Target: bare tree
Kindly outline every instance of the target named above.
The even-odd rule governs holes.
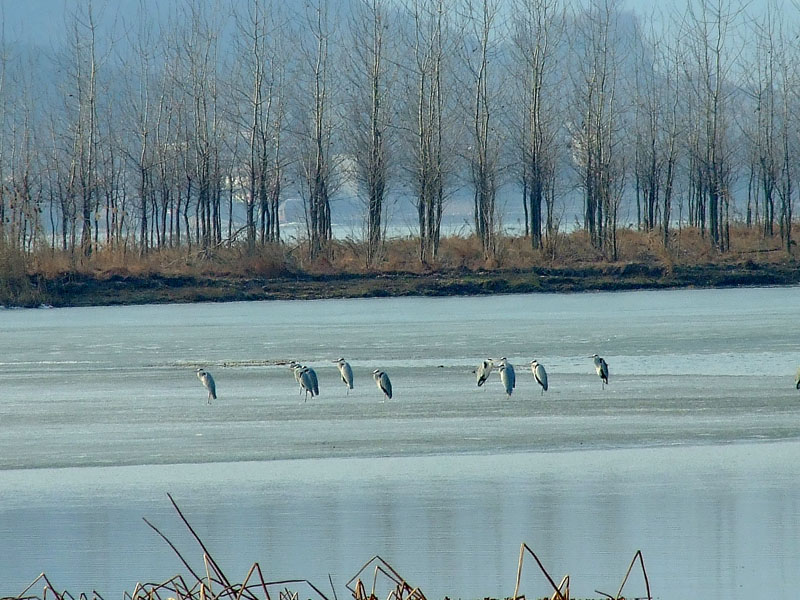
[[[187,0],[184,18],[186,29],[177,41],[181,44],[178,48],[181,61],[176,84],[181,85],[187,115],[182,124],[188,151],[185,156],[185,175],[194,189],[195,209],[195,237],[205,251],[222,242],[221,212],[220,208],[223,184],[220,150],[223,134],[220,102],[219,43],[219,33],[223,25],[221,10],[196,0]],[[187,185],[187,203],[193,197]]]
[[[346,122],[348,129],[347,139],[354,165],[354,174],[367,208],[366,220],[367,228],[367,265],[373,264],[379,255],[383,234],[382,228],[390,171],[390,136],[392,129],[392,105],[394,74],[386,55],[389,41],[386,35],[390,27],[387,0],[357,0],[350,24],[349,61],[349,98],[350,108]]]
[[[29,74],[35,70],[15,68],[10,65],[9,52],[3,31],[0,43],[0,142],[0,230],[0,248],[11,248],[20,252],[28,251],[32,247],[39,229],[37,198],[42,192],[38,181],[40,174],[36,164],[36,150],[33,83]]]
[[[7,126],[9,118],[8,111],[9,102],[6,81],[8,65],[9,61],[7,51],[7,46],[5,36],[5,24],[0,13],[0,25],[2,25],[2,29],[0,29],[0,148],[5,148],[7,145]],[[5,186],[0,184],[0,243],[7,242],[5,220],[6,222],[7,200]],[[7,169],[7,160],[4,152],[0,152],[0,182],[5,180]]]
[[[621,121],[623,110],[621,105],[622,85],[620,68],[623,40],[618,22],[620,11],[617,0],[591,0],[586,10],[577,17],[578,33],[576,37],[577,51],[573,57],[577,62],[574,81],[575,118],[571,127],[571,143],[574,161],[578,169],[584,193],[584,225],[594,246],[605,251],[612,259],[616,259],[617,249],[616,237],[619,208],[625,183],[626,159]]]
[[[755,49],[750,66],[746,71],[750,75],[748,88],[751,95],[752,107],[745,113],[743,129],[749,143],[750,177],[748,204],[748,223],[754,208],[756,222],[761,221],[763,236],[773,236],[776,217],[779,223],[781,238],[788,252],[791,245],[792,197],[796,136],[792,133],[794,80],[793,66],[797,57],[796,49],[788,41],[782,14],[775,2],[770,2],[760,18],[753,22]],[[776,202],[780,203],[776,215]]]
[[[734,6],[730,0],[699,0],[689,5],[685,26],[687,62],[686,81],[690,97],[692,133],[689,148],[691,164],[690,182],[696,212],[695,221],[704,231],[706,224],[714,247],[722,251],[729,249],[730,241],[729,231],[734,154],[731,131],[734,96],[730,81],[735,60],[729,49],[738,17],[743,13],[740,5]]]
[[[189,160],[189,149],[194,148],[196,140],[188,134],[192,129],[187,123],[195,120],[191,99],[192,82],[198,82],[188,75],[191,61],[182,40],[197,36],[202,21],[198,15],[196,20],[186,17],[191,14],[191,4],[185,3],[170,14],[166,22],[154,28],[148,20],[147,6],[143,2],[139,9],[137,30],[130,33],[128,61],[123,67],[129,76],[126,81],[123,109],[129,131],[125,152],[129,166],[135,203],[128,218],[138,220],[130,226],[134,229],[140,255],[147,254],[151,249],[181,246],[182,240],[191,248],[192,238],[188,214],[197,175]]]
[[[501,141],[498,129],[501,86],[498,81],[499,69],[495,69],[500,49],[500,34],[497,21],[499,17],[500,0],[464,0],[463,15],[465,33],[462,46],[462,59],[469,82],[464,85],[471,95],[469,106],[470,121],[467,127],[470,139],[467,154],[474,194],[474,220],[476,234],[480,240],[485,258],[495,256],[498,219],[496,197],[499,184],[500,168],[499,162]]]
[[[70,71],[70,90],[66,99],[71,100],[70,113],[71,162],[68,187],[70,195],[79,198],[81,230],[80,248],[83,255],[88,256],[92,251],[92,220],[97,204],[97,164],[98,144],[97,81],[99,65],[97,55],[97,30],[96,17],[92,2],[88,0],[85,6],[77,6],[71,17],[70,28],[71,32],[70,45],[72,60]]]
[[[438,252],[445,195],[445,182],[448,172],[446,154],[448,121],[445,114],[447,103],[445,93],[449,55],[452,48],[449,33],[449,3],[445,0],[410,0],[406,5],[406,11],[410,16],[413,28],[409,36],[411,54],[407,70],[410,76],[407,120],[412,124],[409,128],[412,134],[408,152],[411,176],[419,227],[419,258],[421,263],[428,264],[435,261]]]
[[[122,139],[124,134],[119,126],[120,120],[117,116],[118,104],[109,100],[99,104],[99,129],[103,142],[98,149],[98,174],[97,191],[98,199],[97,208],[94,214],[94,246],[99,247],[115,248],[122,244],[125,206],[125,163],[122,150]],[[110,99],[112,94],[105,92],[100,97]],[[100,236],[104,232],[102,244]]]
[[[668,247],[672,201],[675,185],[678,157],[680,126],[680,57],[663,32],[655,31],[655,17],[650,17],[650,29],[642,28],[635,39],[639,47],[636,52],[634,97],[635,105],[635,120],[634,124],[635,146],[634,172],[636,185],[637,217],[640,227],[647,231],[653,231],[659,224],[659,212],[663,245]]]
[[[298,79],[300,83],[297,102],[300,113],[301,147],[300,167],[303,181],[310,257],[315,259],[327,251],[328,243],[332,238],[332,226],[330,204],[332,189],[333,161],[332,156],[333,118],[329,44],[332,33],[332,27],[330,22],[328,0],[318,0],[306,4],[306,34],[303,38],[303,48],[301,62],[298,66]]]
[[[179,247],[181,239],[181,226],[180,219],[182,200],[184,201],[184,221],[186,242],[191,247],[191,239],[187,216],[191,196],[188,192],[182,199],[180,175],[183,157],[188,154],[188,143],[185,137],[181,135],[181,125],[188,117],[184,97],[173,83],[174,77],[173,73],[178,72],[175,64],[178,60],[177,56],[166,56],[168,61],[154,84],[154,89],[156,104],[153,108],[152,125],[154,163],[150,188],[151,203],[155,211],[156,204],[160,205],[162,244]],[[164,232],[167,227],[167,214],[170,219],[169,228],[169,243]],[[143,223],[142,232],[147,233],[147,223]]]
[[[662,58],[664,97],[662,128],[663,136],[661,140],[663,147],[661,154],[662,165],[661,172],[662,177],[661,186],[662,208],[662,243],[665,248],[669,247],[673,198],[675,194],[677,173],[679,165],[680,137],[686,132],[681,123],[682,116],[681,103],[682,92],[680,84],[681,80],[681,64],[682,58],[677,43],[671,47],[668,46],[659,54]]]
[[[780,233],[786,253],[791,253],[793,244],[792,231],[793,218],[794,184],[797,172],[799,138],[795,117],[800,99],[798,87],[797,68],[800,53],[795,42],[797,38],[797,31],[787,31],[784,23],[780,22],[775,35],[775,46],[778,59],[776,68],[778,80],[776,84],[778,100],[777,105],[779,128],[778,136],[780,149],[778,194],[780,199]],[[771,4],[769,8],[769,14],[775,15],[779,14],[778,6]]]
[[[778,111],[777,68],[780,59],[776,45],[776,28],[775,15],[772,9],[768,9],[762,21],[754,23],[755,42],[751,68],[746,71],[749,75],[748,87],[753,105],[752,111],[753,119],[746,118],[742,126],[750,147],[751,173],[751,188],[754,193],[756,203],[761,203],[760,207],[756,206],[756,215],[761,215],[763,235],[771,237],[774,233],[775,209],[781,160],[781,151],[778,140],[780,128]]]
[[[246,153],[244,176],[246,219],[246,237],[248,249],[253,250],[258,239],[262,243],[280,241],[280,226],[278,213],[284,162],[281,141],[284,110],[284,77],[286,62],[282,49],[286,40],[281,34],[284,16],[273,0],[250,0],[245,4],[236,5],[242,10],[237,15],[237,39],[240,43],[238,63],[243,69],[238,84],[242,107],[236,125],[245,137]]]
[[[286,78],[287,60],[282,50],[287,42],[284,27],[274,27],[270,39],[271,43],[268,47],[270,68],[265,103],[265,109],[262,113],[262,124],[260,130],[260,146],[262,150],[259,189],[259,238],[261,243],[276,243],[280,241],[280,229],[279,206],[282,195],[282,187],[286,166],[291,159],[286,154],[283,141],[284,124],[286,112]],[[272,10],[273,23],[277,25],[275,14],[281,15],[278,10]]]
[[[126,106],[125,115],[130,131],[130,142],[124,147],[131,168],[135,171],[139,218],[138,227],[140,256],[145,254],[149,251],[148,235],[149,231],[148,222],[149,202],[153,195],[154,175],[156,157],[154,136],[153,83],[157,76],[156,65],[158,46],[149,23],[146,18],[146,7],[140,3],[138,10],[138,30],[134,38],[131,34],[129,59],[125,67],[130,76],[124,83],[126,88]]]
[[[0,227],[0,242],[20,251],[29,252],[36,246],[42,225],[40,216],[43,192],[38,136],[35,115],[36,102],[30,80],[24,73],[18,73],[9,79],[14,85],[16,98],[0,98],[2,105],[9,99],[15,108],[8,112],[4,110],[3,155],[0,159],[3,163],[2,208],[3,223]]]
[[[561,86],[558,80],[558,54],[565,23],[563,3],[559,0],[513,0],[513,26],[514,71],[520,89],[517,94],[520,118],[514,128],[520,128],[520,176],[522,184],[526,231],[534,248],[541,248],[543,229],[542,203],[546,205],[545,229],[549,235],[554,227],[553,202],[558,150],[558,90]]]

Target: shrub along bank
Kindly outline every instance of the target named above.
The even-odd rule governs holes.
[[[132,250],[101,250],[86,258],[48,250],[30,254],[0,252],[0,302],[5,306],[73,306],[178,302],[428,295],[432,296],[543,292],[780,285],[800,284],[800,262],[780,248],[780,239],[763,238],[756,230],[742,228],[732,232],[732,251],[716,254],[699,231],[685,229],[674,234],[669,249],[663,248],[659,236],[627,230],[619,232],[619,260],[611,262],[589,244],[582,231],[550,239],[543,249],[532,249],[528,238],[503,238],[496,255],[488,260],[481,253],[479,241],[471,237],[443,238],[436,265],[422,265],[417,258],[417,242],[412,238],[387,241],[377,263],[366,266],[363,246],[353,241],[335,241],[324,258],[309,263],[303,245],[282,244],[263,247],[251,252],[236,246],[201,252],[192,249],[162,251],[142,257]]]

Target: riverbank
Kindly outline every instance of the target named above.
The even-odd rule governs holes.
[[[699,232],[686,229],[675,235],[669,250],[664,249],[657,235],[627,230],[621,231],[617,261],[608,261],[590,245],[583,231],[556,237],[547,249],[534,250],[527,238],[504,238],[495,257],[487,261],[474,237],[443,238],[436,266],[421,266],[417,257],[415,239],[387,240],[382,261],[370,268],[364,266],[363,248],[352,242],[333,242],[327,257],[310,262],[302,246],[271,245],[250,253],[234,246],[202,253],[178,249],[153,251],[144,256],[132,251],[101,251],[87,257],[49,251],[31,255],[0,251],[0,306],[76,306],[187,302],[213,302],[401,296],[448,296],[508,293],[616,291],[638,289],[702,288],[791,285],[800,284],[800,259],[781,250],[779,239],[766,239],[753,229],[734,230],[731,252],[715,253]]]
[[[675,266],[670,269],[632,263],[575,267],[468,271],[444,271],[424,274],[405,272],[326,274],[299,273],[274,277],[208,276],[153,274],[145,275],[96,275],[73,273],[53,277],[31,276],[30,290],[21,305],[81,306],[184,302],[209,302],[414,296],[447,296],[510,293],[616,291],[639,289],[698,288],[788,285],[800,284],[800,268],[794,263],[763,265],[759,264]]]

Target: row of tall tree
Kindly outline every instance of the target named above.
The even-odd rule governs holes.
[[[505,204],[522,202],[526,234],[537,249],[563,225],[566,199],[579,196],[583,208],[579,222],[597,248],[614,259],[622,209],[635,207],[635,224],[670,243],[670,229],[685,223],[707,233],[710,245],[724,252],[730,247],[730,224],[737,219],[779,238],[790,250],[800,135],[797,37],[800,7],[769,0],[764,11],[752,16],[738,0],[691,0],[682,13],[633,14],[618,0],[356,0],[343,3],[321,0],[286,3],[276,0],[181,0],[165,10],[143,0],[135,19],[114,21],[114,3],[71,2],[61,40],[33,49],[5,35],[0,58],[0,233],[5,243],[29,252],[47,246],[87,256],[101,246],[133,248],[144,255],[154,249],[186,247],[207,251],[229,242],[251,249],[281,241],[281,204],[289,195],[302,197],[310,256],[325,255],[333,234],[332,198],[352,190],[362,200],[366,262],[380,261],[390,198],[409,197],[417,210],[420,261],[435,262],[447,200],[454,191],[469,190],[474,202],[474,231],[487,258],[496,252]]]

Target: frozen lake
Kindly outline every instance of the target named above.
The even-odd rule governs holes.
[[[329,593],[329,573],[340,598],[348,596],[343,584],[374,554],[379,554],[431,599],[512,595],[520,542],[531,545],[554,577],[570,573],[572,597],[597,596],[596,589],[615,594],[635,550],[642,549],[654,597],[719,599],[794,596],[800,588],[800,397],[793,383],[800,356],[794,325],[800,312],[800,289],[772,288],[432,299],[421,298],[218,304],[0,311],[0,379],[4,392],[0,407],[0,596],[18,593],[42,571],[73,594],[94,589],[112,600],[142,581],[157,582],[186,571],[172,551],[140,518],[148,517],[201,569],[201,555],[165,497],[170,491],[230,579],[241,580],[256,560],[270,579],[307,578]],[[482,358],[505,356],[517,366],[517,390],[507,399],[496,373],[479,389],[471,372]],[[304,403],[286,363],[294,358],[317,369],[322,395]],[[551,594],[530,561],[520,590],[531,598]],[[219,399],[210,407],[193,370],[205,366],[217,380]],[[357,385],[348,397],[332,361],[343,355],[353,364]],[[534,357],[547,367],[551,389],[542,397],[526,365]],[[377,367],[390,373],[396,397],[384,402],[369,373]],[[611,368],[610,385],[603,391],[588,355],[603,354]],[[645,595],[640,577],[633,576],[625,595]]]

